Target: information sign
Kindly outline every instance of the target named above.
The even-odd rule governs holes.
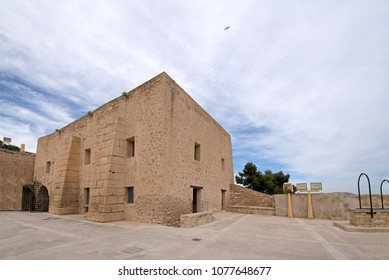
[[[297,191],[307,191],[307,183],[297,183],[296,186]]]

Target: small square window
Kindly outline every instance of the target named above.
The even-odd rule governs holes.
[[[195,142],[194,151],[194,159],[198,161],[200,161],[200,144],[196,143]]]
[[[47,161],[46,164],[46,173],[50,173],[51,166],[51,162],[49,161]]]
[[[134,203],[134,187],[127,187],[127,197],[126,202],[130,204]]]
[[[134,157],[135,155],[135,137],[131,137],[126,140],[127,142],[127,157]]]
[[[91,149],[89,148],[90,149],[85,149],[84,160],[84,164],[86,165],[90,164],[91,156]]]

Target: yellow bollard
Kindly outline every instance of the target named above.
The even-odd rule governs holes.
[[[287,195],[288,197],[288,217],[291,218],[293,217],[292,203],[291,199],[291,195],[288,191]]]
[[[308,219],[313,219],[313,213],[312,204],[310,191],[308,191]]]

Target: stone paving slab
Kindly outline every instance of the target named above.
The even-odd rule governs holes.
[[[127,221],[121,221],[103,224],[86,221],[84,215],[74,215],[58,216],[45,213],[13,212],[0,212],[0,259],[25,260],[35,259],[40,260],[58,259],[63,260],[128,259],[143,260],[169,259],[196,260],[224,259],[228,260],[241,259],[296,260],[358,259],[389,260],[389,233],[347,232],[333,225],[333,221],[328,220],[291,218],[232,213],[228,212],[215,213],[213,222],[193,228],[178,228]]]

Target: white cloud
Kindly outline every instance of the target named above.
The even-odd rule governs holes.
[[[278,166],[291,174],[291,180],[322,180],[328,191],[356,191],[356,179],[360,172],[368,172],[377,181],[389,175],[386,162],[389,158],[387,143],[389,138],[387,102],[389,63],[389,26],[387,18],[389,6],[385,1],[170,1],[150,1],[78,1],[0,2],[2,13],[0,20],[0,77],[11,83],[18,81],[3,77],[16,77],[29,86],[5,86],[15,93],[25,92],[11,100],[0,95],[7,108],[0,113],[8,120],[0,132],[5,134],[12,126],[11,110],[21,110],[20,118],[26,118],[26,125],[17,132],[27,138],[31,133],[30,127],[37,127],[39,132],[47,131],[60,124],[69,122],[74,118],[131,89],[164,70],[220,123],[231,131],[234,144],[235,162],[255,161],[265,170],[270,166]],[[27,108],[11,102],[20,102],[31,106]],[[244,166],[235,165],[237,171]],[[51,123],[46,120],[52,114]]]
[[[27,122],[18,122],[13,119],[1,117],[0,128],[1,141],[5,137],[10,137],[12,140],[11,144],[20,147],[24,143],[26,151],[32,152],[36,153],[36,149],[37,139],[38,135],[32,131],[30,126]]]

